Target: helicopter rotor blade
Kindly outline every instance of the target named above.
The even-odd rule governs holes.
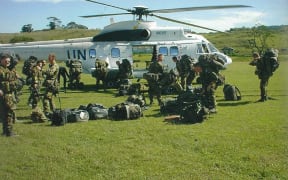
[[[124,10],[130,12],[132,11],[129,9],[122,8],[120,7],[107,4],[99,2],[92,0],[85,0],[93,3],[100,4],[105,6],[112,7],[118,9]]]
[[[190,23],[185,22],[173,19],[161,16],[153,14],[150,14],[150,16],[154,16],[160,19],[169,21],[182,24],[191,26],[203,29],[214,31],[219,32],[224,32],[222,31],[221,31],[214,29],[202,26],[197,25]]]
[[[84,18],[98,17],[109,16],[120,15],[133,14],[131,13],[116,13],[112,14],[106,14],[92,15],[78,16]]]
[[[237,8],[245,8],[250,7],[252,6],[240,5],[225,5],[221,6],[211,6],[195,7],[179,8],[167,9],[151,10],[148,12],[161,13],[168,13],[179,12],[190,11],[207,10],[220,9]]]

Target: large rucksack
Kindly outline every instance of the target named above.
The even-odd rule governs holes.
[[[137,104],[132,103],[128,102],[124,102],[111,107],[108,110],[108,118],[112,120],[132,120],[140,118],[143,115],[141,107]]]
[[[267,64],[266,65],[269,70],[272,73],[277,70],[279,66],[278,55],[278,51],[276,49],[270,48],[272,49],[268,49],[267,52],[266,50],[263,57]]]
[[[192,68],[194,61],[190,56],[189,56],[185,54],[186,55],[182,55],[180,61],[180,66],[181,70],[183,73],[187,73],[191,71],[193,67]]]
[[[241,93],[238,87],[234,85],[226,84],[225,84],[223,88],[223,91],[225,100],[230,101],[236,101],[241,100]]]
[[[82,62],[79,60],[68,60],[70,61],[66,61],[66,66],[69,67],[70,71],[70,73],[82,73]]]
[[[29,77],[32,76],[31,68],[35,65],[36,65],[37,57],[33,56],[31,56],[26,60],[25,59],[24,64],[22,68],[22,73],[27,76]]]
[[[123,59],[122,62],[123,66],[125,70],[125,72],[127,72],[130,76],[132,72],[132,67],[130,61],[127,59]]]

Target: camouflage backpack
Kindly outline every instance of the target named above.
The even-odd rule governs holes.
[[[265,61],[267,71],[271,71],[271,73],[272,73],[276,71],[276,68],[277,70],[279,66],[278,55],[278,51],[276,49],[270,48],[272,49],[268,49],[264,54],[264,57],[263,57],[266,62]]]
[[[82,62],[79,60],[70,60],[66,62],[66,66],[69,67],[71,72],[74,73],[82,73]]]
[[[125,70],[125,72],[129,73],[130,76],[132,72],[132,67],[130,61],[127,59],[123,59],[122,62],[123,66]]]
[[[183,73],[187,73],[192,70],[193,66],[192,68],[194,62],[192,58],[189,56],[185,54],[186,55],[182,55],[180,61],[180,66],[181,70]]]
[[[36,65],[37,57],[33,56],[30,56],[26,61],[25,59],[24,64],[22,69],[22,73],[25,75],[30,77],[31,76],[32,76],[31,68],[35,65]]]
[[[105,60],[101,60],[97,59],[95,62],[95,70],[92,74],[93,77],[102,77],[106,76],[106,75],[108,71],[108,64]]]

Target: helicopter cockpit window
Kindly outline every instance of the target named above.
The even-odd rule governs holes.
[[[208,53],[209,53],[209,50],[206,44],[197,44],[197,53],[201,54]]]
[[[204,53],[202,47],[202,45],[201,44],[197,44],[197,53],[201,54]]]
[[[159,47],[159,52],[158,50],[159,54],[162,54],[166,56],[168,55],[168,48],[166,47]]]
[[[89,52],[89,57],[92,58],[96,58],[96,50],[94,49],[90,49]]]
[[[178,56],[179,52],[179,51],[177,46],[173,46],[171,47],[170,48],[170,56]]]
[[[210,49],[211,52],[219,52],[219,51],[213,44],[209,43],[208,45]]]
[[[204,53],[209,53],[209,50],[206,44],[202,44],[202,46]]]
[[[118,48],[112,48],[111,51],[111,56],[112,58],[116,58],[120,57],[120,49]]]

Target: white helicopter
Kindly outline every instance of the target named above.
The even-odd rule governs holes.
[[[39,59],[46,59],[48,54],[52,52],[56,54],[58,60],[63,60],[78,59],[82,61],[83,69],[83,73],[91,73],[94,69],[96,59],[105,59],[109,64],[109,68],[114,69],[118,68],[116,61],[120,61],[127,58],[133,65],[133,55],[143,51],[152,53],[152,49],[156,47],[157,52],[164,55],[164,62],[170,70],[176,64],[171,60],[173,56],[179,56],[186,54],[196,59],[202,54],[215,54],[227,64],[232,63],[232,59],[217,50],[214,45],[205,38],[181,27],[161,27],[157,26],[156,22],[152,21],[143,20],[143,16],[153,16],[165,20],[196,27],[208,30],[217,31],[217,30],[157,15],[154,13],[167,13],[202,10],[233,8],[245,8],[250,6],[240,5],[210,6],[167,9],[151,10],[143,6],[135,6],[134,9],[127,9],[91,0],[85,0],[87,1],[127,11],[126,13],[105,14],[80,16],[85,18],[131,14],[138,19],[134,20],[126,21],[111,24],[105,27],[100,33],[93,37],[62,40],[42,41],[7,44],[0,44],[0,51],[9,51],[19,55],[21,58],[26,59],[31,56],[35,56]]]

